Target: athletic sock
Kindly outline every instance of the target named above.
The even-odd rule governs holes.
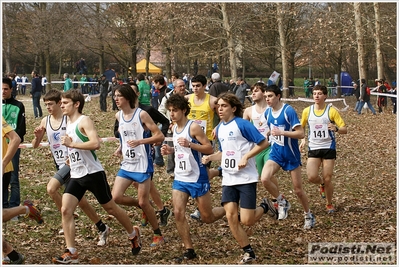
[[[8,254],[7,255],[10,259],[12,261],[17,261],[19,259],[19,255],[18,252],[17,252],[14,250],[13,250]]]
[[[269,209],[267,205],[266,204],[262,202],[261,204],[260,202],[260,207],[262,207],[264,211],[264,214],[266,214]]]
[[[158,213],[162,214],[166,213],[166,207],[164,206],[162,210],[158,211]]]
[[[159,228],[155,230],[153,230],[155,236],[156,235],[162,236],[160,229]]]
[[[249,253],[249,255],[253,258],[255,258],[255,254],[250,244],[242,248],[244,251],[244,253]]]
[[[101,218],[100,221],[99,221],[95,224],[99,231],[104,232],[106,229],[106,225],[102,222]]]

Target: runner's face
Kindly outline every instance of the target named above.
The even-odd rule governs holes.
[[[279,102],[279,97],[274,94],[274,92],[265,92],[266,99],[267,105],[271,107],[275,107]]]
[[[74,110],[74,105],[72,101],[72,99],[66,98],[62,98],[61,101],[61,109],[63,113],[63,114],[68,116],[73,114]],[[74,104],[77,105],[79,105],[79,102],[78,102]]]
[[[203,86],[201,82],[192,82],[193,92],[196,96],[197,95],[204,92],[205,90],[205,85]]]
[[[113,96],[115,100],[115,102],[118,108],[119,108],[125,104],[127,103],[129,105],[128,101],[124,98],[118,90],[116,90],[114,96]],[[134,92],[134,89],[133,90]]]
[[[2,85],[2,95],[3,99],[9,99],[11,98],[11,94],[12,90],[9,86],[8,84],[4,83]]]
[[[256,88],[253,89],[252,94],[252,100],[255,101],[262,100],[262,98],[266,98],[265,97],[264,93],[260,90],[262,89],[260,89],[256,87]]]
[[[50,115],[53,114],[56,109],[60,109],[61,102],[57,103],[54,101],[45,101],[45,106],[47,110]]]
[[[218,114],[221,120],[225,121],[223,122],[227,122],[229,121],[234,117],[234,113],[236,109],[236,107],[232,108],[230,104],[222,99],[219,99],[217,103],[218,105]]]
[[[174,122],[179,122],[184,116],[184,111],[179,109],[172,106],[169,106],[168,108],[170,115],[171,120]]]
[[[327,96],[323,94],[324,93],[320,90],[316,90],[316,92],[314,89],[313,94],[313,98],[315,102],[315,103],[320,104],[318,103],[323,103],[325,100]]]

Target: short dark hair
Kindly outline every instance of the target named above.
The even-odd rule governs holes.
[[[191,82],[201,82],[201,83],[203,86],[207,84],[207,80],[205,76],[201,75],[198,75],[194,76],[191,80]]]
[[[55,101],[57,104],[61,99],[61,93],[60,91],[55,89],[52,89],[48,91],[43,97],[43,101]]]
[[[164,85],[165,84],[165,80],[164,76],[157,74],[159,75],[155,75],[153,78],[153,82],[155,83],[156,82],[160,84],[160,85]]]
[[[81,103],[80,104],[78,108],[78,111],[81,115],[85,102],[83,94],[76,89],[72,89],[62,93],[62,98],[66,98],[71,99],[74,104],[77,102]]]
[[[324,95],[327,95],[328,93],[327,87],[322,85],[317,85],[313,88],[313,92],[316,91],[322,91]]]
[[[276,96],[279,95],[280,95],[280,100],[281,98],[282,92],[280,88],[276,85],[272,84],[274,85],[270,85],[266,87],[266,92],[273,92]]]
[[[141,74],[141,73],[137,75],[137,79],[140,81],[145,80],[145,78],[144,74]]]
[[[166,106],[167,108],[172,107],[174,107],[181,110],[185,110],[185,116],[186,116],[190,113],[190,109],[191,109],[189,101],[183,96],[182,96],[179,94],[173,94],[167,99],[166,104]]]
[[[8,77],[3,77],[3,83],[8,85],[10,89],[11,87],[12,89],[12,80]]]

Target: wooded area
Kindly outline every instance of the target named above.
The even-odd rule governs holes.
[[[58,73],[61,78],[63,72],[75,72],[74,64],[81,58],[85,59],[89,74],[101,74],[106,68],[112,68],[125,78],[130,67],[132,76],[136,75],[136,63],[144,58],[152,62],[163,69],[165,75],[170,78],[172,72],[206,75],[215,61],[223,77],[267,77],[275,70],[282,74],[283,81],[288,83],[288,78],[301,77],[317,77],[322,80],[344,71],[349,72],[354,79],[364,78],[368,79],[383,78],[389,81],[396,80],[396,2],[366,3],[304,3],[274,3],[270,2],[254,3],[174,3],[170,2],[128,3],[72,3],[16,2],[2,4],[3,12],[3,72],[8,73],[29,73],[34,69],[47,76],[51,83],[51,74]]]

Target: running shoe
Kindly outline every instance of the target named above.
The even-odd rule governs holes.
[[[247,251],[246,254],[245,252],[240,262],[238,263],[241,264],[246,264],[254,262],[256,259],[256,257],[252,257]]]
[[[153,240],[151,244],[150,245],[151,247],[155,247],[160,245],[164,243],[165,243],[164,237],[160,235],[156,235],[156,233],[153,237]]]
[[[167,210],[163,213],[159,213],[160,217],[160,224],[158,224],[162,227],[168,226],[167,225],[168,223],[168,219],[171,217],[172,213],[169,209],[165,207],[165,210]]]
[[[18,259],[14,261],[12,261],[12,260],[8,258],[10,257],[5,257],[2,262],[3,265],[13,264],[14,265],[19,264],[23,264],[25,260],[25,256],[19,253],[18,254]]]
[[[76,251],[73,255],[69,250],[70,249],[66,249],[64,253],[64,254],[59,257],[56,257],[52,259],[52,262],[55,264],[76,264],[79,262],[78,258],[78,254]]]
[[[322,184],[320,184],[320,196],[324,199],[326,197],[325,194],[325,190],[324,183]]]
[[[267,214],[271,217],[277,220],[278,218],[278,210],[277,210],[273,201],[269,199],[265,198],[262,201],[261,206],[262,204],[266,206],[267,206],[267,210],[266,214]]]
[[[147,225],[148,223],[148,219],[144,211],[142,213],[141,224],[143,227]]]
[[[135,237],[131,238],[131,239],[129,238],[130,241],[132,246],[132,254],[134,255],[138,255],[141,249],[142,245],[141,243],[140,230],[138,226],[135,226],[133,227],[136,233]]]
[[[110,229],[108,225],[106,225],[106,229],[102,232],[100,230],[99,238],[99,242],[98,240],[97,246],[102,246],[106,245],[107,239],[109,235],[110,231]]]
[[[288,215],[288,211],[291,207],[291,204],[287,201],[289,200],[283,199],[283,201],[279,202],[278,205],[278,219],[281,220],[286,219]]]
[[[24,217],[28,218],[27,217],[31,218],[31,219],[36,221],[38,224],[42,224],[43,223],[42,214],[41,216],[41,211],[29,200],[25,200],[24,202],[24,206],[27,206],[29,209],[29,213]]]
[[[330,213],[334,213],[335,211],[335,209],[333,205],[331,204],[327,205],[326,206],[327,212]]]
[[[197,255],[194,251],[186,250],[183,254],[183,256],[179,257],[177,257],[173,260],[178,263],[182,263],[184,259],[185,260],[192,260],[196,258],[197,256]]]
[[[198,221],[199,222],[201,221],[201,217],[200,212],[197,208],[191,215],[190,213],[190,217],[193,219]]]
[[[304,229],[310,229],[314,227],[315,223],[316,220],[314,215],[310,212],[311,213],[305,213],[305,220]]]

